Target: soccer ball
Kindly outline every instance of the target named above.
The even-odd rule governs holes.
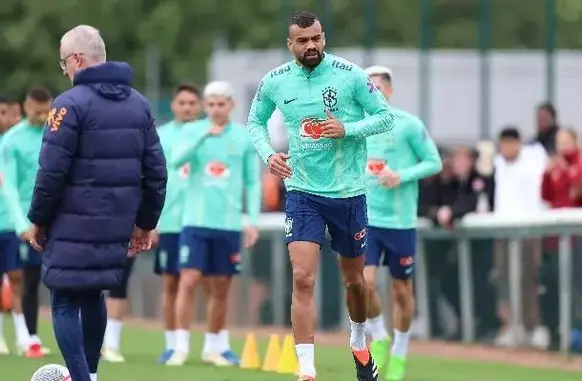
[[[48,364],[39,368],[32,376],[31,381],[70,381],[71,379],[70,374],[67,368],[61,365],[55,364]]]

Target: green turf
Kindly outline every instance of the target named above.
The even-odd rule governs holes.
[[[99,381],[158,381],[162,380],[175,381],[272,381],[295,380],[294,376],[228,368],[214,368],[200,363],[197,356],[201,348],[201,336],[193,336],[192,343],[193,360],[182,368],[170,368],[154,363],[163,345],[163,335],[159,332],[126,328],[123,332],[123,351],[127,362],[123,364],[111,364],[103,363],[99,372]],[[582,380],[582,375],[578,373],[552,370],[534,369],[507,365],[420,357],[413,357],[409,360],[407,381],[575,381]],[[318,381],[332,381],[355,380],[351,355],[347,349],[339,347],[318,346],[317,357]],[[31,360],[14,356],[0,356],[0,381],[28,381],[33,372],[40,366],[47,363],[63,363],[59,355],[54,355],[41,360]],[[46,323],[41,326],[41,335],[48,346],[56,352],[58,348],[52,339],[53,335],[51,329]],[[13,332],[7,332],[6,336],[9,344],[13,343]],[[239,352],[242,345],[241,341],[234,341],[234,346]],[[260,351],[264,354],[265,342],[260,342]],[[7,328],[13,324],[6,324]]]

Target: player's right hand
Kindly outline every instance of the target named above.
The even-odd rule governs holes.
[[[291,177],[292,173],[291,168],[287,165],[286,161],[291,157],[285,153],[276,153],[271,155],[268,159],[268,163],[267,163],[270,173],[283,179]]]

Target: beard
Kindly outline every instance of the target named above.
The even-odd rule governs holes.
[[[320,64],[322,60],[323,56],[322,53],[316,50],[311,50],[306,52],[305,52],[302,57],[298,59],[300,63],[304,66],[308,68],[314,68]]]

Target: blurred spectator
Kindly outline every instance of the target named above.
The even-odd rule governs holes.
[[[453,228],[455,221],[472,212],[486,213],[492,210],[494,186],[493,177],[480,175],[475,169],[476,152],[469,148],[461,147],[454,150],[451,158],[443,157],[443,169],[439,175],[427,180],[421,188],[421,196],[420,213],[432,219],[435,224],[447,229]],[[457,248],[454,242],[450,240],[427,241],[426,246],[431,297],[431,316],[441,317],[433,320],[431,330],[439,335],[450,338],[458,337],[459,328],[449,325],[451,319],[446,317],[452,312],[457,322],[460,315],[459,284]],[[495,290],[489,279],[493,266],[492,240],[472,240],[471,245],[475,316],[478,318],[476,331],[478,339],[485,339],[493,334],[498,327],[495,311]],[[453,311],[446,312],[447,308]]]
[[[519,131],[513,127],[507,127],[500,132],[499,143],[500,154],[495,158],[495,213],[512,219],[525,218],[529,215],[541,212],[544,208],[541,193],[542,177],[547,160],[547,156],[543,146],[537,142],[530,145],[523,145]],[[496,339],[496,344],[501,346],[530,345],[537,347],[547,347],[549,340],[548,331],[539,326],[540,322],[540,313],[537,293],[538,289],[538,270],[541,258],[542,245],[540,239],[523,239],[522,244],[522,281],[524,326],[520,326],[515,329],[507,327],[510,317],[508,303],[508,245],[506,241],[498,242],[496,246],[495,264],[497,269],[499,298],[498,313],[505,326]]]
[[[559,128],[557,121],[557,111],[551,102],[545,102],[538,106],[536,115],[537,129],[537,135],[534,141],[541,144],[548,154],[554,154],[556,149],[556,135]]]
[[[20,122],[22,118],[23,113],[22,106],[20,102],[16,100],[10,100],[9,103],[9,107],[8,120],[7,122],[9,126],[13,126]]]

